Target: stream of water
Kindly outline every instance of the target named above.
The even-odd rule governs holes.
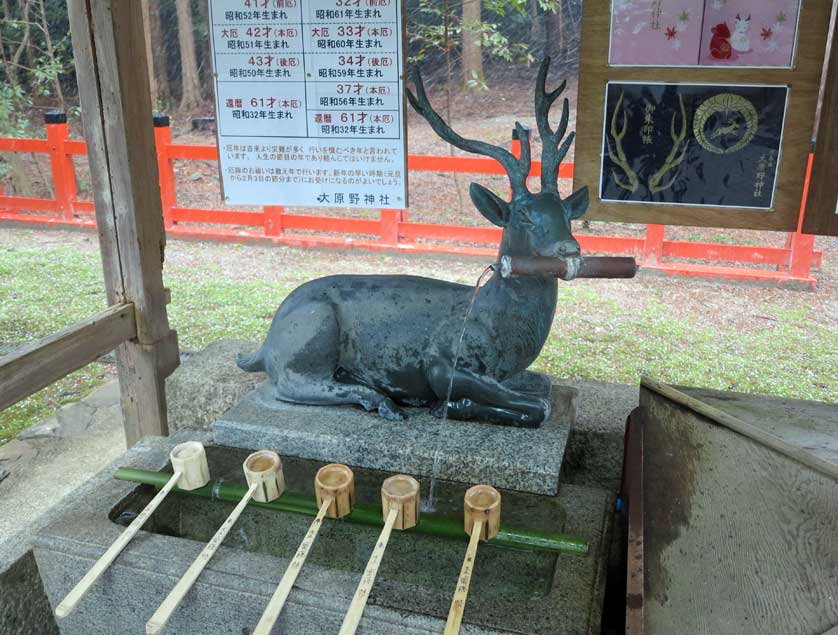
[[[440,451],[443,440],[442,434],[448,423],[448,411],[453,389],[455,375],[468,322],[478,294],[482,284],[487,275],[494,271],[494,266],[490,265],[481,274],[476,283],[464,318],[462,327],[455,351],[452,368],[442,412],[442,418],[436,435],[431,478],[427,497],[421,504],[421,512],[434,512],[436,505],[435,490],[440,468]]]

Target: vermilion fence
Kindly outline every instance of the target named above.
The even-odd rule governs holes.
[[[262,241],[306,247],[384,249],[415,253],[445,253],[484,257],[495,255],[502,231],[494,227],[476,227],[410,222],[407,210],[380,210],[379,219],[368,219],[289,213],[281,206],[267,206],[255,211],[178,207],[174,160],[218,161],[217,146],[172,143],[168,117],[155,114],[154,121],[163,215],[167,234],[176,237],[226,241]],[[738,245],[666,240],[664,225],[647,225],[644,237],[576,235],[584,252],[591,253],[624,254],[635,256],[643,268],[657,270],[665,274],[754,280],[816,287],[810,270],[821,265],[822,253],[814,251],[814,237],[797,232],[788,234],[785,247]],[[51,112],[45,116],[46,139],[0,138],[0,152],[44,153],[50,156],[55,198],[6,196],[0,187],[0,221],[67,227],[95,227],[94,203],[78,198],[73,156],[86,155],[86,143],[70,138],[65,113]],[[410,155],[407,162],[410,171],[450,172],[476,174],[504,175],[501,165],[490,158]],[[559,177],[572,180],[573,164],[562,164]],[[763,267],[689,263],[683,260],[754,265]],[[533,161],[531,176],[540,175],[540,162]],[[803,200],[800,219],[806,206]]]

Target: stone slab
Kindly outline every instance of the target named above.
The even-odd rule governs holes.
[[[239,353],[255,350],[260,344],[243,340],[225,339],[214,342],[199,352],[189,355],[166,381],[166,393],[169,430],[173,434],[184,429],[208,430],[211,423],[257,386],[264,378],[265,374],[244,372],[236,366],[236,358]]]
[[[503,609],[516,615],[491,616],[467,610],[462,635],[591,635],[598,633],[602,602],[604,559],[610,537],[612,496],[600,489],[565,485],[558,496],[564,508],[564,529],[590,541],[591,553],[587,556],[557,555],[545,579],[528,580],[536,571],[513,566],[522,556],[519,550],[502,550],[490,557],[493,547],[487,544],[478,555],[478,567],[494,561],[494,569],[473,579],[472,592],[477,607],[481,593],[497,598],[495,614]],[[213,635],[251,632],[311,518],[249,507],[167,625],[166,633]],[[72,614],[60,623],[62,635],[96,635],[143,632],[144,624],[202,548],[202,541],[142,530]],[[395,533],[372,594],[359,631],[365,635],[426,635],[441,633],[466,541],[423,537],[434,542],[434,556],[423,558],[424,550],[410,551],[410,541],[420,538],[417,534]],[[51,605],[55,606],[122,530],[109,517],[118,517],[137,492],[132,484],[113,480],[108,469],[93,479],[70,505],[58,510],[35,541],[35,555]],[[377,535],[377,528],[352,525],[355,548],[336,562],[356,561],[361,567],[328,566],[308,561],[296,583],[275,632],[285,635],[336,633]],[[232,504],[184,496],[172,501],[170,513],[182,515],[182,534],[191,523],[207,534],[231,508]],[[181,435],[170,440],[152,440],[124,455],[124,465],[156,470],[165,466],[170,446],[189,437]],[[440,577],[439,568],[448,572],[445,588],[433,588],[419,581],[413,584],[386,575],[388,567],[401,573],[414,571]],[[314,546],[328,555],[338,533],[347,531],[349,524],[327,522]],[[503,585],[512,579],[540,591],[518,603],[510,600],[523,592]],[[518,626],[498,628],[486,624],[495,618]],[[207,520],[196,513],[195,504],[209,511]],[[210,472],[227,473],[211,462]],[[399,597],[406,603],[393,605],[392,597]],[[274,555],[279,545],[288,555]]]
[[[434,474],[439,478],[469,483],[487,482],[497,487],[554,496],[558,490],[561,467],[571,427],[575,419],[577,390],[571,387],[554,385],[552,391],[552,412],[549,420],[537,429],[516,428],[476,422],[442,421],[422,409],[408,409],[408,421],[393,422],[352,407],[298,406],[273,399],[271,386],[264,382],[218,419],[212,426],[215,441],[220,445],[250,449],[274,449],[279,455],[345,463],[351,465],[428,477]]]

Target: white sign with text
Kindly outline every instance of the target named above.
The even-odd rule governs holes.
[[[215,78],[219,160],[225,202],[232,204],[404,209],[407,205],[406,147],[404,113],[402,0],[210,0],[210,15]]]

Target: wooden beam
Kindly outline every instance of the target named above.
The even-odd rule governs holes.
[[[77,323],[40,340],[23,346],[0,359],[0,410],[14,404],[64,376],[90,363],[135,336],[136,332],[133,306],[129,303],[123,303],[109,308],[81,322]]]
[[[164,380],[177,364],[178,355],[176,334],[169,327],[162,276],[165,241],[152,121],[142,0],[67,0],[80,100],[91,169],[98,229],[109,302],[131,302],[135,308],[137,340],[125,343],[116,350],[127,442],[129,446],[148,434],[163,435],[168,434]]]
[[[838,481],[838,466],[822,459],[800,448],[793,446],[776,436],[704,402],[678,390],[671,386],[647,377],[641,377],[641,386],[685,407],[717,424],[724,426],[765,446],[821,474]]]
[[[838,170],[838,17],[838,3],[833,3],[832,34],[830,42],[831,50],[825,63],[820,106],[813,164],[805,215],[802,228],[805,233],[812,234],[838,236],[838,179],[834,178]]]

